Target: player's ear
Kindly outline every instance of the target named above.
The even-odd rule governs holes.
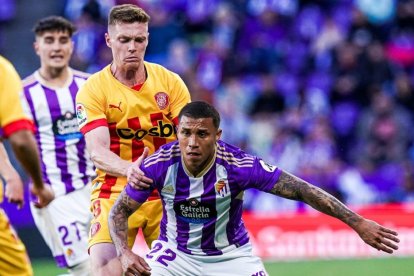
[[[73,52],[74,48],[75,50],[75,43],[71,38],[70,42],[71,46],[70,53],[72,56]]]
[[[220,140],[222,133],[222,129],[219,128],[217,131],[216,136],[216,141],[219,140]]]
[[[39,45],[37,41],[34,41],[33,43],[33,47],[36,54],[39,55]]]
[[[106,44],[110,49],[111,47],[111,41],[110,37],[108,33],[105,33],[105,40]]]

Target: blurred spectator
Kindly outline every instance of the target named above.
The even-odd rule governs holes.
[[[77,21],[81,15],[85,12],[89,13],[95,21],[101,21],[102,18],[106,18],[108,12],[111,7],[115,4],[115,0],[66,0],[65,7],[63,13],[64,16],[72,21]]]
[[[401,72],[395,77],[393,85],[393,96],[395,97],[396,101],[399,105],[404,106],[412,115],[413,118],[414,116],[414,87],[413,89],[414,77],[411,81],[407,73],[403,72]]]
[[[392,193],[390,195],[389,201],[392,202],[414,202],[414,168],[412,163],[406,162],[402,165],[404,166],[403,177],[402,185],[399,185],[393,189]]]
[[[184,33],[183,27],[171,11],[167,7],[163,5],[159,5],[156,7],[148,9],[148,11],[151,15],[151,24],[149,27],[149,31],[151,38],[146,53],[147,61],[164,64],[167,62],[167,57],[168,49],[174,40],[182,38]]]
[[[77,19],[76,22],[77,31],[74,36],[73,39],[75,43],[74,53],[71,62],[74,67],[81,70],[86,71],[92,63],[96,62],[101,46],[105,44],[104,36],[105,28],[100,20],[100,14],[99,4],[93,0],[89,0],[82,8],[80,14]]]
[[[263,75],[261,78],[261,82],[262,88],[258,91],[258,95],[254,101],[250,113],[251,116],[261,115],[267,117],[272,114],[280,113],[284,111],[285,107],[284,97],[278,93],[278,92],[275,88],[275,83],[273,75]]]
[[[413,121],[410,114],[396,104],[392,98],[381,90],[372,96],[372,102],[370,107],[365,110],[361,116],[359,125],[358,138],[360,144],[357,150],[357,160],[369,168],[374,168],[381,165],[392,162],[401,162],[407,158],[407,149],[412,138]]]
[[[191,47],[187,41],[183,39],[174,39],[169,45],[165,66],[169,69],[184,77],[188,75],[192,69],[193,59],[194,59],[193,54],[191,51]]]
[[[390,85],[393,78],[394,71],[389,61],[386,59],[383,45],[378,41],[374,41],[366,47],[365,58],[363,64],[362,63],[363,68],[361,70],[366,73],[362,74],[361,83],[364,88],[368,89],[372,86],[378,85],[382,86],[386,85]]]
[[[344,40],[344,36],[340,28],[332,18],[327,18],[324,23],[322,27],[322,31],[316,36],[313,45],[313,50],[316,55],[324,52],[329,51],[334,48],[341,42]]]
[[[240,36],[238,41],[237,48],[239,55],[238,59],[242,59],[242,67],[243,72],[254,73],[269,73],[273,71],[274,67],[278,65],[276,61],[277,57],[277,53],[275,51],[283,41],[286,34],[287,30],[280,21],[278,14],[273,11],[266,9],[255,17],[246,17],[240,32]]]
[[[376,24],[383,24],[389,22],[393,18],[395,11],[395,0],[356,0],[355,2],[357,7],[367,16],[368,20]]]
[[[349,167],[344,169],[343,169],[338,178],[338,188],[344,198],[343,198],[348,204],[355,205],[367,204],[374,203],[378,197],[375,186],[371,185],[365,181],[360,172],[357,168],[353,167]]]

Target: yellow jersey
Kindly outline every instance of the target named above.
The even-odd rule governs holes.
[[[142,154],[144,147],[148,147],[151,154],[161,146],[176,139],[176,131],[175,126],[178,122],[177,117],[180,111],[190,100],[190,94],[182,79],[176,74],[157,64],[145,62],[147,76],[146,80],[138,91],[123,84],[114,77],[110,69],[110,65],[90,77],[78,92],[76,99],[77,104],[76,108],[79,127],[83,134],[96,128],[102,126],[108,127],[110,135],[110,150],[125,160],[134,161]],[[118,177],[106,174],[104,171],[97,169],[97,177],[93,182],[92,200],[99,198],[107,198],[116,199],[126,184],[126,177]]]
[[[0,127],[2,132],[2,136],[6,138],[18,130],[25,129],[33,131],[34,126],[31,120],[25,115],[20,98],[20,94],[22,90],[22,85],[20,77],[11,63],[0,55]]]
[[[31,120],[24,113],[20,98],[20,94],[22,90],[22,85],[20,77],[13,66],[8,60],[1,56],[0,57],[0,136],[7,138],[12,134],[17,131],[25,129],[33,131],[34,126]],[[0,181],[0,203],[2,202],[3,196],[3,186]]]

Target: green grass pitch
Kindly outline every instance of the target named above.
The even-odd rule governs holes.
[[[266,269],[271,276],[344,276],[414,276],[414,257],[409,258],[393,257],[379,259],[361,259],[339,260],[325,260],[303,261],[281,262],[265,262]],[[56,268],[53,260],[33,260],[34,276],[55,276],[61,274],[65,274],[65,270]]]

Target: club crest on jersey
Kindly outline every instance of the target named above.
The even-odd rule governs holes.
[[[166,187],[165,185],[161,191],[161,193],[169,194],[173,194],[175,191],[173,186],[171,185],[166,185]]]
[[[259,161],[264,170],[268,172],[273,172],[275,171],[277,167],[273,165],[271,165],[267,163],[262,160]]]
[[[164,92],[157,92],[154,97],[157,104],[160,109],[161,110],[162,110],[168,107],[169,103],[169,99],[168,95]]]
[[[77,104],[76,107],[76,115],[78,122],[78,124],[80,128],[83,127],[84,123],[85,125],[87,121],[87,116],[86,111],[83,105],[81,104]]]
[[[216,182],[218,183],[215,183],[215,189],[218,194],[222,197],[225,197],[229,191],[228,186],[226,180],[227,179],[221,179]]]

